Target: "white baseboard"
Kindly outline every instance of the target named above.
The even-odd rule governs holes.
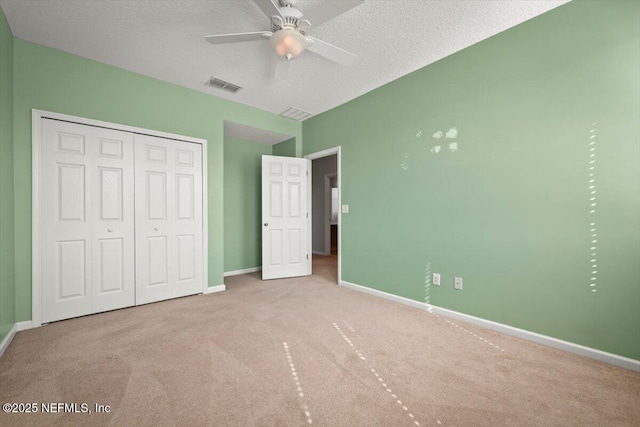
[[[0,344],[0,359],[4,353],[9,346],[15,335],[18,330],[17,326],[15,323],[7,335],[2,341]]]
[[[25,321],[19,322],[16,323],[17,330],[18,332],[20,331],[27,330],[33,328],[32,322],[30,319],[29,321]]]
[[[223,284],[221,285],[217,285],[208,287],[204,294],[216,293],[219,292],[224,291],[226,290],[226,286]]]
[[[631,370],[640,372],[640,361],[573,343],[492,321],[484,319],[414,300],[344,281],[340,281],[340,285],[351,289],[424,310],[428,312],[463,321],[492,330],[547,346],[566,351],[603,362]]]
[[[251,273],[261,271],[263,267],[255,267],[251,268],[243,269],[232,271],[224,272],[223,276],[226,277],[238,275]]]

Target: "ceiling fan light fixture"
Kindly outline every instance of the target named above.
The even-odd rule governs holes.
[[[289,59],[295,59],[307,48],[307,40],[301,33],[293,29],[285,28],[275,32],[270,38],[271,45],[279,56]]]

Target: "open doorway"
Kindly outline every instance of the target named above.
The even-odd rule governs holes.
[[[340,273],[340,173],[340,158],[339,147],[304,156],[312,160],[311,167],[311,202],[312,224],[312,273],[326,278],[335,283],[339,283]]]

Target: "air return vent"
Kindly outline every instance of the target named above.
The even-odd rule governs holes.
[[[311,113],[292,107],[291,107],[281,113],[280,114],[280,115],[294,120],[301,121],[311,116]]]
[[[213,77],[211,77],[205,84],[208,86],[216,88],[235,93],[242,89],[242,86],[236,85],[220,79]]]

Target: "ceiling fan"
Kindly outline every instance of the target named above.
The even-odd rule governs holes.
[[[273,77],[283,77],[287,72],[289,62],[308,50],[339,64],[347,66],[351,65],[356,61],[357,56],[347,51],[308,35],[312,26],[318,26],[363,3],[365,0],[327,0],[305,14],[294,7],[297,0],[253,0],[257,5],[271,21],[271,31],[249,32],[206,36],[205,39],[211,44],[220,44],[264,40],[269,40],[271,45],[277,54],[275,65],[272,70]]]

